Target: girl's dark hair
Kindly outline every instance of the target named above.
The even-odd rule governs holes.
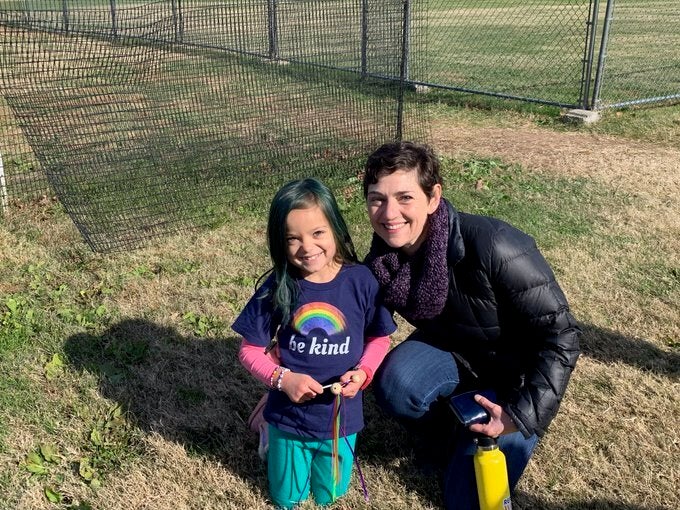
[[[347,227],[333,194],[328,187],[316,179],[309,178],[288,182],[275,194],[270,206],[267,230],[267,241],[275,275],[275,283],[271,295],[276,313],[281,313],[282,325],[287,323],[298,300],[299,291],[295,278],[295,268],[289,265],[287,253],[287,243],[286,220],[289,213],[296,209],[305,209],[318,206],[326,217],[332,230],[336,245],[336,259],[338,263],[354,263],[358,261],[354,246]]]
[[[428,197],[432,197],[433,189],[436,184],[444,184],[440,172],[440,161],[428,145],[405,141],[387,143],[375,150],[368,158],[365,165],[365,171],[363,181],[364,198],[367,196],[369,186],[378,182],[380,176],[391,174],[398,170],[417,170],[419,184],[421,188]]]

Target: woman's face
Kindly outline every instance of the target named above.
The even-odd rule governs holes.
[[[369,185],[367,196],[367,210],[373,229],[390,247],[400,249],[410,255],[416,252],[427,235],[427,221],[428,215],[434,212],[438,207],[441,197],[441,185],[436,184],[433,189],[433,194],[431,198],[423,191],[419,184],[417,170],[398,170],[392,173],[379,176],[377,184]]]

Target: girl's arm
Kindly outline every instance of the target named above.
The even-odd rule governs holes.
[[[367,337],[362,356],[357,367],[365,372],[367,377],[361,387],[362,390],[368,386],[372,380],[375,372],[385,357],[390,347],[390,336],[385,336],[381,337]]]
[[[272,350],[267,354],[264,353],[264,348],[260,346],[250,343],[243,339],[239,351],[239,360],[244,367],[257,379],[264,383],[267,387],[272,388],[272,376],[279,367],[279,360]]]
[[[384,358],[388,351],[390,346],[390,336],[385,336],[381,337],[367,337],[362,356],[356,368],[345,373],[339,380],[348,383],[343,388],[342,392],[343,396],[351,398],[355,396],[359,390],[363,390],[370,384],[375,372]],[[355,383],[351,381],[351,377],[356,374],[362,379]]]
[[[267,387],[285,392],[292,402],[299,403],[307,401],[319,394],[323,393],[323,389],[319,383],[306,374],[295,373],[280,365],[279,358],[271,352],[265,355],[263,347],[249,343],[243,338],[239,351],[239,360],[246,369],[256,378],[264,383]]]

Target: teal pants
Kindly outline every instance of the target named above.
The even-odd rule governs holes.
[[[338,441],[339,478],[335,486],[332,471],[332,440],[321,440],[305,438],[282,431],[269,424],[268,476],[270,496],[276,506],[282,508],[292,508],[306,499],[311,491],[317,504],[328,505],[347,492],[350,481],[354,458],[353,452],[356,441],[356,433]]]

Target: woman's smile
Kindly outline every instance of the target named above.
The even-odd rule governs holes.
[[[416,170],[397,170],[390,174],[380,176],[378,182],[369,186],[367,194],[367,207],[370,220],[374,230],[390,247],[400,249],[409,254],[414,253],[422,243],[427,234],[427,228],[428,216],[435,211],[439,203],[441,195],[441,187],[437,184],[433,191],[433,196],[429,197],[422,189],[418,181],[418,174]]]

